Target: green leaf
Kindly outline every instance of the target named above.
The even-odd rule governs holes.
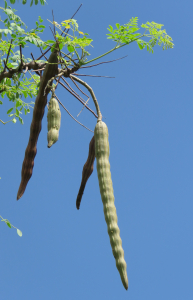
[[[7,2],[5,0],[5,10],[7,7]]]
[[[0,105],[4,104],[3,103],[0,99]]]
[[[139,43],[138,44],[138,45],[141,51],[143,49],[143,45]]]
[[[61,50],[63,47],[62,43],[59,44],[59,49]]]
[[[18,228],[17,230],[17,234],[21,237],[22,237],[22,233]]]
[[[10,114],[13,109],[13,107],[11,108],[7,111],[7,114]]]
[[[52,40],[51,40],[47,40],[47,43],[51,43],[52,44],[56,42]]]
[[[19,111],[16,107],[16,113],[15,114],[18,118],[19,116]]]
[[[116,26],[119,30],[120,24],[119,23],[116,23]]]
[[[67,48],[69,52],[73,52],[74,51],[74,47],[70,45],[68,45]]]
[[[6,223],[9,228],[11,228],[11,225],[9,221],[7,220],[6,219]]]
[[[12,120],[13,123],[16,123],[17,120],[14,118]]]
[[[26,98],[28,94],[27,91],[23,91],[23,94],[25,98]]]
[[[24,124],[23,120],[20,116],[19,119],[19,120],[22,125]]]
[[[43,18],[42,20],[40,16],[39,15],[38,19],[41,24],[43,22]]]
[[[110,31],[113,32],[113,27],[110,25],[109,24]]]
[[[12,31],[8,29],[0,29],[1,34],[2,33],[4,33],[5,37],[7,34],[12,34]]]
[[[47,1],[43,0],[40,0],[41,5],[45,5],[45,2]]]

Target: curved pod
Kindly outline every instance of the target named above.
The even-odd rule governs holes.
[[[124,252],[122,246],[122,241],[120,237],[120,231],[117,223],[117,219],[116,208],[114,204],[114,194],[111,176],[109,160],[109,151],[108,130],[107,126],[103,121],[99,120],[96,125],[94,132],[95,142],[95,154],[97,162],[97,169],[100,191],[103,204],[104,213],[111,245],[113,254],[115,258],[118,271],[119,271],[122,282],[126,290],[128,289],[128,280],[126,268],[128,268],[124,259]]]
[[[48,132],[47,136],[48,144],[48,148],[49,148],[57,141],[59,136],[59,132],[61,121],[61,114],[58,102],[54,97],[52,97],[49,102],[48,112],[47,116],[48,126]]]
[[[81,200],[83,195],[86,184],[93,171],[94,167],[95,153],[95,141],[94,136],[93,136],[89,144],[89,151],[87,160],[85,164],[84,165],[82,173],[82,179],[79,191],[77,197],[76,202],[76,206],[78,210],[80,207]]]

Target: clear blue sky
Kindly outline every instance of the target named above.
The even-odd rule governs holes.
[[[51,148],[47,149],[47,119],[44,115],[43,126],[38,142],[38,147],[33,174],[23,197],[17,202],[16,197],[21,177],[21,168],[28,140],[32,113],[24,117],[24,125],[17,123],[0,124],[1,141],[0,146],[0,214],[23,232],[22,239],[17,235],[15,229],[9,229],[2,221],[0,225],[0,268],[1,272],[0,287],[0,296],[2,300],[62,299],[75,300],[79,299],[90,300],[100,299],[123,300],[193,300],[192,282],[193,278],[193,219],[192,215],[193,203],[193,151],[192,44],[192,1],[127,1],[93,1],[85,0],[81,9],[75,18],[78,22],[81,31],[89,33],[95,47],[90,49],[93,58],[111,49],[114,43],[106,38],[107,27],[116,23],[125,24],[133,17],[139,17],[139,25],[148,21],[152,21],[163,24],[168,34],[173,38],[175,48],[164,51],[158,46],[154,48],[154,54],[150,54],[145,50],[141,51],[134,43],[112,53],[99,61],[106,61],[129,55],[123,60],[89,69],[84,74],[115,76],[115,79],[95,78],[84,78],[92,87],[99,102],[104,119],[109,129],[110,157],[111,170],[119,225],[127,267],[129,282],[129,290],[125,291],[116,268],[108,236],[98,184],[96,165],[92,175],[87,184],[79,212],[76,208],[76,198],[81,180],[82,168],[87,158],[89,142],[93,135],[71,119],[63,109],[59,141]],[[30,8],[30,0],[24,5],[18,3],[12,5],[30,30],[35,27],[35,21],[41,16],[47,28],[42,39],[53,39],[47,19],[52,20],[52,8],[57,23],[71,17],[81,3],[80,1],[47,0],[48,5],[43,7],[39,4]],[[82,107],[80,103],[61,87],[57,91],[57,95],[69,111],[76,116]],[[85,109],[78,120],[94,131],[96,118]],[[6,110],[12,106],[5,98],[0,108],[0,119],[6,120]],[[40,53],[29,45],[24,55],[29,58],[32,51],[37,58]],[[95,108],[90,99],[90,108]],[[4,2],[0,0],[0,6],[4,6]]]

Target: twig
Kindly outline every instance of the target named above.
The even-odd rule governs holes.
[[[90,93],[92,97],[93,101],[95,105],[98,116],[98,121],[101,120],[102,120],[102,115],[100,111],[99,105],[95,95],[91,87],[85,82],[71,74],[70,77],[71,77],[78,82],[87,88],[87,89]]]
[[[40,60],[42,57],[43,56],[52,48],[50,46],[40,57],[35,60]]]
[[[72,19],[81,7],[83,5],[81,4],[77,10],[71,18]],[[51,48],[50,46],[44,53],[44,56]],[[37,60],[41,59],[43,55],[42,55],[38,58],[37,59]],[[65,31],[65,30],[60,34],[62,35]],[[68,30],[67,33],[69,30],[68,28]]]
[[[24,75],[28,70],[28,66],[27,65],[25,71],[23,71]]]
[[[45,66],[44,68],[35,70],[31,70],[31,72],[33,72],[45,70]],[[39,75],[39,74],[38,73],[38,75]]]
[[[7,67],[8,71],[10,71],[11,73],[12,69],[13,68],[9,68],[6,63],[4,59],[3,61],[4,65],[4,71]]]
[[[3,122],[0,118],[0,123],[1,121],[4,125],[11,121],[12,121],[12,119],[6,122]]]
[[[116,77],[104,76],[93,75],[89,75],[81,74],[73,73],[74,75],[79,76],[84,76],[95,77],[99,77],[110,78],[114,78]]]
[[[76,98],[84,105],[84,102],[77,96],[69,89],[61,82],[59,82],[62,86]],[[98,117],[95,113],[95,112],[91,110],[88,106],[84,106],[91,112],[92,112],[95,117],[98,118]]]
[[[71,19],[76,15],[80,8],[81,8],[82,4],[81,4],[77,10],[71,18]]]
[[[40,50],[45,59],[48,61],[47,57],[45,55],[42,51],[40,45],[39,47],[39,43],[38,45]]]
[[[7,56],[4,69],[3,71],[4,73],[7,66],[7,63],[9,55],[10,52],[13,39],[11,39],[10,45]],[[9,70],[9,69],[8,68],[8,70]]]
[[[72,20],[73,18],[79,10],[81,8],[82,4],[81,4],[77,10],[73,15],[71,18]],[[66,29],[65,28],[61,34],[62,37],[63,32],[64,34]],[[67,34],[69,30],[69,28],[66,33]]]
[[[76,86],[82,93],[88,97],[88,99],[85,103],[83,107],[77,116],[78,117],[85,107],[90,99],[90,97],[82,91],[76,83],[72,78],[70,78]],[[73,74],[75,74],[74,72]]]
[[[38,71],[40,70],[32,70],[37,73],[35,74],[38,74],[40,77],[40,73]],[[31,55],[33,59],[35,64],[36,64],[35,58],[34,57],[32,53],[31,54]],[[27,72],[26,69],[25,72]]]
[[[20,43],[19,47],[20,45],[20,54],[21,66],[21,68],[23,64],[22,55],[22,48]]]
[[[87,104],[90,99],[91,98],[88,98],[80,112],[78,113],[77,118],[79,116]]]
[[[30,71],[28,71],[36,84],[39,84],[37,82],[33,77],[33,76]]]
[[[52,33],[55,40],[56,41],[57,41],[54,33],[51,27],[50,28],[50,24],[49,27]],[[55,24],[54,27],[55,29]]]
[[[120,58],[110,61],[103,62],[89,66],[84,66],[80,68],[90,68],[91,67],[101,65],[99,64],[109,63],[122,59],[128,56],[128,55],[125,56]]]
[[[89,98],[89,96],[83,92],[80,88],[72,78],[70,78],[76,86],[83,94]],[[74,72],[73,74],[75,74]]]
[[[62,79],[68,86],[73,92],[74,93],[78,96],[79,96],[80,99],[85,103],[85,100],[81,97],[80,96],[81,95],[78,95],[75,91],[74,89],[73,91],[73,89],[67,81],[62,77],[61,76]]]
[[[75,119],[70,113],[64,106],[61,102],[55,94],[55,96],[56,98],[60,104],[66,111],[73,119],[74,120],[79,124],[88,130],[92,132],[94,132],[88,128],[84,125]]]
[[[55,37],[55,33],[56,35],[55,29],[55,25],[54,18],[53,9],[52,12],[53,19],[54,29],[54,39]]]

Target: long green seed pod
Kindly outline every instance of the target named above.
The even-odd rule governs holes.
[[[48,132],[47,136],[48,144],[48,148],[49,148],[57,141],[59,136],[59,132],[61,121],[61,113],[58,102],[54,97],[52,97],[49,102],[48,112],[47,116],[48,126]]]
[[[89,144],[89,151],[87,160],[85,164],[84,165],[82,173],[82,179],[79,191],[77,196],[76,205],[77,209],[79,209],[82,196],[84,192],[85,187],[89,177],[90,177],[92,173],[94,168],[95,152],[95,141],[94,136],[93,136]]]
[[[98,119],[94,132],[95,142],[95,154],[97,162],[97,169],[100,191],[103,204],[104,213],[111,245],[113,254],[115,258],[118,271],[119,271],[122,282],[126,290],[128,289],[128,280],[126,268],[128,268],[124,259],[124,252],[122,246],[122,241],[120,237],[120,231],[117,223],[117,219],[116,208],[114,204],[114,194],[111,176],[109,160],[109,148],[108,133],[108,129],[105,123]]]

